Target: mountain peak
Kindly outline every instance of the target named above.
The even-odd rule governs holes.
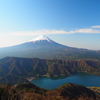
[[[30,42],[38,42],[42,41],[53,42],[52,40],[47,37],[43,35],[41,35],[36,38],[29,41]]]

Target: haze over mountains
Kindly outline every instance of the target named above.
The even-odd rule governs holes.
[[[56,58],[59,59],[100,59],[100,52],[91,50],[83,49],[75,48],[67,46],[57,43],[45,36],[42,35],[38,37],[22,44],[17,45],[8,47],[0,48],[0,58],[7,57],[7,56],[12,57],[29,57],[27,58],[31,57],[30,58],[36,57],[35,58],[52,59]]]
[[[22,100],[22,98],[32,99],[36,98],[36,100],[54,100],[74,100],[72,99],[79,100],[88,100],[86,99],[93,100],[99,100],[99,95],[95,94],[96,93],[90,90],[91,89],[86,88],[83,86],[72,84],[71,83],[65,84],[53,90],[49,91],[40,88],[30,83],[29,79],[32,78],[40,78],[43,76],[51,77],[55,76],[66,75],[70,76],[71,75],[82,72],[87,73],[94,75],[100,76],[100,59],[100,52],[98,51],[89,50],[85,49],[80,49],[66,46],[55,42],[47,37],[43,36],[40,36],[35,39],[34,39],[22,44],[9,47],[1,48],[0,49],[0,82],[1,84],[5,84],[9,83],[15,86],[9,86],[9,84],[5,87],[0,87],[3,91],[0,98],[5,98],[5,93],[6,95],[7,93],[6,98],[10,98],[14,100]],[[40,58],[44,58],[45,59],[40,59]],[[9,56],[11,57],[6,57]],[[37,58],[32,58],[35,57]],[[26,84],[21,84],[24,83]],[[20,84],[22,85],[17,85]]]

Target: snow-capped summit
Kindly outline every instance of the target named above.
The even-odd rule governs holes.
[[[53,40],[52,40],[47,37],[43,35],[40,35],[40,36],[36,38],[29,41],[30,42],[35,42],[33,43],[38,42],[45,41],[49,42],[53,42]]]

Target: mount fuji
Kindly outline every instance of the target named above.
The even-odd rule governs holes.
[[[36,58],[51,59],[93,59],[91,58],[96,59],[100,59],[100,53],[92,50],[83,49],[75,48],[63,45],[56,42],[52,40],[45,36],[42,35],[38,37],[22,44],[18,45],[16,45],[8,47],[0,48],[0,58],[6,57],[10,56],[8,57],[24,57],[31,58],[35,57]]]
[[[40,35],[40,36],[36,38],[29,41],[30,42],[34,42],[32,43],[39,42],[54,42],[54,41],[43,35]]]
[[[34,50],[42,50],[43,49],[43,50],[47,50],[48,48],[49,50],[52,49],[52,50],[56,48],[57,49],[57,48],[61,48],[61,47],[68,47],[60,44],[61,44],[57,43],[45,36],[44,35],[41,35],[38,37],[34,39],[30,40],[31,41],[25,42],[25,43],[16,46],[13,46],[14,48],[16,48],[16,51],[20,47],[21,50],[23,49],[26,50],[27,49],[28,50],[28,49],[32,49],[34,51]],[[56,48],[56,47],[58,47]]]

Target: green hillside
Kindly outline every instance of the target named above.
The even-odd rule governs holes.
[[[54,59],[50,60],[46,59],[30,58],[23,58],[11,57],[7,57],[0,60],[0,82],[4,84],[4,83],[8,83],[15,84],[26,83],[30,81],[28,81],[29,77],[38,78],[42,77],[44,75],[48,77],[60,75],[71,75],[81,72],[83,72],[91,74],[100,76],[100,61],[98,60],[62,60]]]

